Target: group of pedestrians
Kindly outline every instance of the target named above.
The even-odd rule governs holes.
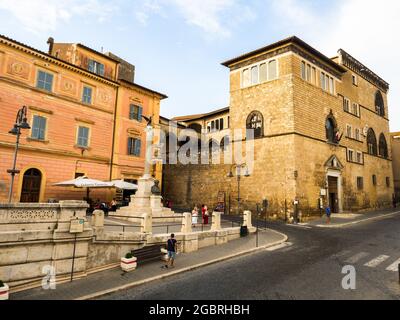
[[[210,216],[207,205],[203,204],[201,207],[201,214],[202,224],[207,225],[209,224],[209,216]],[[199,223],[198,220],[200,214],[199,210],[197,206],[196,205],[192,211],[192,226],[195,227]]]

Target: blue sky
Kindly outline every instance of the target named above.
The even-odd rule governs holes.
[[[194,113],[200,113],[227,106],[229,102],[229,83],[228,70],[219,64],[225,60],[291,35],[297,35],[328,56],[334,56],[339,48],[345,49],[391,84],[389,107],[392,131],[400,131],[400,88],[398,55],[400,44],[393,37],[395,31],[400,30],[400,21],[397,16],[400,11],[400,0],[383,0],[378,3],[374,0],[340,0],[334,1],[312,0],[132,0],[0,0],[0,33],[45,51],[47,47],[46,42],[49,36],[54,37],[56,42],[79,42],[98,50],[111,51],[136,65],[136,82],[167,94],[170,98],[162,102],[161,114],[168,117]]]

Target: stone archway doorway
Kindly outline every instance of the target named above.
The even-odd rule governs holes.
[[[42,174],[38,169],[32,168],[27,170],[24,174],[23,178],[21,195],[20,200],[21,203],[35,203],[39,202],[40,198],[41,185],[42,179]]]

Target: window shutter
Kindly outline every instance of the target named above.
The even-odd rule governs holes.
[[[38,116],[34,116],[33,118],[32,133],[32,138],[38,138],[39,134],[39,121]]]
[[[142,121],[142,110],[143,108],[139,106],[138,109],[138,119],[136,120],[141,121]]]
[[[40,139],[44,140],[45,138],[46,119],[47,118],[41,117],[40,116],[40,120],[39,135],[39,139]]]
[[[135,155],[138,156],[140,156],[141,152],[141,140],[137,139],[136,138],[135,150],[136,148],[135,153]]]
[[[128,155],[131,155],[132,154],[131,150],[132,152],[131,147],[131,142],[132,138],[128,138],[128,150],[127,148],[128,152]]]

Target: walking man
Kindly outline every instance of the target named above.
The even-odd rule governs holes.
[[[168,258],[167,264],[165,264],[164,268],[168,268],[169,266],[172,268],[174,268],[174,261],[176,257],[177,249],[177,242],[174,234],[171,234],[170,238],[167,240],[167,244]]]
[[[327,220],[327,224],[330,224],[331,220],[331,209],[329,205],[327,206],[325,212],[326,210]]]

